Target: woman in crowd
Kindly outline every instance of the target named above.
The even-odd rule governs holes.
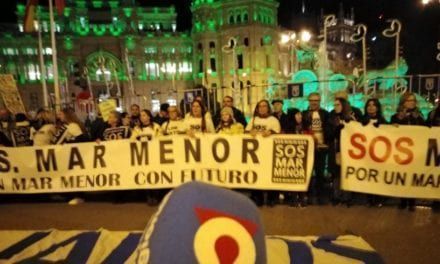
[[[368,99],[365,105],[364,112],[365,113],[362,119],[362,124],[365,125],[369,125],[371,124],[377,127],[378,126],[383,124],[387,124],[387,122],[383,116],[382,108],[381,105],[380,101],[376,98],[372,98]],[[369,206],[373,206],[382,207],[384,199],[384,197],[377,195],[367,195],[367,202]]]
[[[33,145],[36,146],[43,146],[50,145],[51,141],[54,136],[56,131],[55,122],[55,118],[54,114],[50,111],[44,110],[42,110],[37,113],[35,125],[36,132],[32,134]]]
[[[131,138],[134,139],[142,141],[147,141],[157,137],[161,135],[161,130],[159,125],[153,122],[153,117],[151,111],[145,109],[140,112],[139,121],[140,119],[140,124],[136,126],[135,127],[132,131],[132,133]]]
[[[85,128],[83,124],[76,115],[72,108],[66,108],[61,111],[57,113],[57,119],[56,132],[52,140],[52,144],[76,143],[81,142],[85,142],[89,139]]]
[[[235,121],[235,120],[232,107],[223,107],[220,112],[220,120],[219,124],[216,129],[216,132],[220,134],[226,134],[230,135],[239,134],[243,134],[244,132],[244,128],[242,124]]]
[[[329,151],[328,166],[332,176],[333,183],[332,201],[334,205],[340,202],[346,203],[347,207],[351,206],[352,199],[351,197],[351,193],[347,192],[342,192],[340,188],[341,167],[340,158],[340,149],[341,131],[345,124],[351,121],[355,121],[355,117],[352,113],[351,107],[348,101],[343,98],[336,98],[334,102],[334,110],[331,111],[329,117],[329,140],[330,138]]]
[[[391,118],[391,123],[397,125],[418,125],[422,126],[426,124],[425,123],[423,116],[419,109],[417,105],[417,100],[415,94],[411,92],[406,92],[401,95],[397,111]],[[415,210],[415,199],[402,198],[400,201],[399,209],[404,209],[408,208],[411,212]]]
[[[112,111],[109,115],[106,126],[100,138],[102,140],[107,141],[112,140],[125,139],[130,138],[131,134],[130,127],[128,126],[124,126],[122,125],[122,121],[120,115],[120,113],[116,111]]]
[[[295,108],[291,108],[293,109],[289,109],[287,114],[289,125],[288,123],[288,128],[285,132],[288,134],[304,134],[303,124],[302,119],[302,112]],[[302,207],[306,207],[307,205],[307,192],[287,192],[286,195],[287,203],[291,206]]]
[[[190,113],[185,116],[184,125],[185,123],[184,130],[189,136],[193,136],[200,133],[214,133],[215,131],[211,116],[206,110],[202,102],[198,100],[194,100],[191,105],[191,109]]]
[[[162,133],[165,135],[170,135],[183,134],[184,132],[184,124],[177,106],[169,106],[167,110],[169,118],[169,119],[162,124]]]
[[[126,126],[130,127],[131,120],[129,114],[127,112],[123,112],[122,114],[121,112],[121,122],[123,126]]]
[[[140,124],[136,126],[132,131],[131,139],[142,141],[149,141],[162,135],[161,130],[159,125],[153,122],[153,117],[151,111],[145,109],[140,111],[139,120]],[[147,203],[153,206],[158,204],[162,198],[164,194],[161,190],[148,190],[147,193]],[[143,191],[142,194],[138,192],[138,194],[143,195]]]
[[[260,135],[264,137],[267,137],[271,135],[280,133],[281,129],[278,119],[272,116],[270,105],[267,100],[262,100],[257,103],[252,118],[246,127],[245,131],[255,137],[255,136]],[[264,205],[264,193],[260,191],[254,191],[251,193],[251,197],[258,206]],[[278,192],[270,191],[272,192],[268,192],[267,199],[267,204],[272,207],[278,202]]]

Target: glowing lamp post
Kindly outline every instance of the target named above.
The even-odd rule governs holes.
[[[367,58],[366,49],[367,51],[366,42],[367,26],[363,24],[359,24],[355,26],[355,32],[350,38],[351,41],[356,42],[362,41],[362,63],[364,79],[367,75]]]
[[[395,77],[399,76],[398,75],[399,55],[400,35],[401,27],[401,23],[400,21],[396,19],[388,20],[389,23],[390,21],[390,27],[384,30],[382,33],[385,37],[391,38],[395,37],[396,38],[395,47]]]
[[[310,32],[306,30],[302,30],[299,35],[299,39],[298,40],[296,32],[292,32],[283,34],[281,34],[280,39],[280,44],[283,45],[288,45],[289,49],[290,57],[290,72],[289,74],[291,75],[299,70],[299,64],[297,59],[294,59],[296,54],[297,46],[296,46],[298,42],[300,42],[304,43],[309,42],[312,36]]]
[[[228,54],[232,53],[233,73],[233,80],[234,86],[233,84],[232,90],[234,101],[235,102],[237,102],[241,104],[240,87],[238,80],[237,70],[236,51],[237,44],[237,40],[234,36],[228,39],[228,44],[222,47],[222,51]]]

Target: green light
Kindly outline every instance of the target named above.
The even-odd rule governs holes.
[[[164,37],[166,38],[170,38],[171,36],[171,34],[169,33],[164,33]]]
[[[99,0],[93,0],[92,3],[93,7],[96,8],[102,8],[103,4],[103,1]]]
[[[65,7],[63,11],[64,12],[64,16],[67,17],[69,17],[71,13],[71,8],[69,7]]]
[[[106,30],[106,29],[105,25],[99,25],[95,24],[94,26],[93,24],[93,29],[94,33],[98,36],[101,36],[105,34]]]
[[[86,8],[86,1],[80,0],[76,0],[78,1],[75,1],[77,5],[78,8]]]
[[[136,45],[134,44],[136,44],[133,37],[131,36],[130,36],[126,38],[125,44],[127,48],[127,49],[132,50],[134,49]]]
[[[19,16],[24,16],[25,14],[25,9],[26,9],[25,5],[21,4],[17,4],[17,12]]]
[[[196,31],[197,32],[201,32],[202,30],[202,26],[200,22],[196,22],[194,23]]]
[[[329,79],[329,90],[334,93],[335,92],[346,89],[348,85],[345,75],[341,74],[333,74]]]
[[[86,21],[86,26],[84,27],[83,28],[79,22],[77,22],[76,27],[76,31],[79,35],[84,36],[88,35],[88,34],[90,30],[87,22]]]
[[[114,26],[113,24],[109,26],[110,30],[110,33],[114,36],[119,36],[123,31],[123,27],[119,24],[116,26]]]
[[[304,86],[304,96],[308,96],[310,93],[319,91],[318,90],[318,83],[317,81],[318,79],[316,75],[313,71],[309,70],[300,70],[292,76],[292,82],[297,83],[305,83]]]
[[[66,36],[64,39],[64,46],[66,50],[72,50],[73,48],[73,42],[71,37],[70,36]]]
[[[272,44],[272,37],[268,35],[265,35],[263,38],[263,42],[265,45],[269,45]]]
[[[150,38],[154,37],[154,34],[152,33],[147,33],[147,37]]]
[[[158,14],[159,12],[159,8],[158,7],[154,7],[153,10],[153,11],[154,14]]]
[[[109,1],[109,4],[112,9],[114,9],[118,8],[119,4],[119,1]]]
[[[123,11],[126,17],[131,17],[133,10],[132,8],[123,8]]]
[[[213,20],[208,20],[208,29],[211,31],[215,31],[215,21]]]

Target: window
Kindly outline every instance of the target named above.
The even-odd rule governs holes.
[[[111,72],[107,69],[102,69],[104,70],[98,69],[96,72],[96,80],[99,81],[110,81],[111,79]]]
[[[201,73],[202,73],[204,69],[203,59],[200,59],[199,62],[199,70],[198,68],[200,74]]]
[[[145,53],[148,54],[152,54],[157,53],[157,48],[155,47],[146,47],[145,49]]]
[[[152,108],[153,109],[151,109],[153,113],[155,112],[159,112],[160,110],[160,100],[156,99],[153,99],[151,102]]]
[[[242,22],[240,13],[239,15],[236,16],[236,21],[237,23],[241,23]]]
[[[238,53],[237,58],[238,69],[243,69],[243,54],[239,54]]]
[[[215,42],[211,41],[210,43],[209,41],[209,47],[212,49],[216,48],[215,47]]]
[[[153,78],[159,77],[158,76],[158,67],[156,63],[152,61],[151,62],[145,63],[145,66],[147,75]]]
[[[266,67],[269,68],[271,67],[270,58],[270,56],[266,54]]]
[[[52,48],[46,47],[44,50],[43,54],[48,55],[52,55]]]
[[[244,44],[247,48],[249,45],[249,38],[245,37],[247,38],[244,38]]]
[[[210,67],[213,72],[216,72],[216,62],[215,58],[210,58]]]
[[[264,43],[263,38],[260,38],[260,46],[264,46]]]
[[[27,70],[28,80],[29,80],[33,81],[39,79],[40,77],[39,67],[36,65],[32,64],[28,64],[28,68],[27,66],[28,72]]]
[[[248,13],[244,13],[243,18],[243,22],[248,22]]]
[[[234,15],[231,14],[229,17],[229,24],[234,24]]]
[[[199,51],[203,50],[203,46],[202,43],[198,43],[197,48]]]
[[[192,64],[187,61],[183,61],[182,63],[179,63],[179,66],[178,71],[181,73],[191,73],[192,71]]]
[[[177,104],[177,103],[176,99],[168,99],[167,102],[170,106],[176,106]]]

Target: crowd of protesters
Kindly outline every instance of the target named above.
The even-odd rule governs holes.
[[[351,206],[358,194],[342,191],[340,187],[340,140],[342,127],[349,122],[359,122],[365,125],[371,124],[378,126],[385,124],[427,126],[440,126],[440,103],[425,119],[418,107],[415,94],[409,92],[402,94],[397,110],[388,123],[384,118],[380,101],[374,98],[367,100],[363,111],[349,104],[346,92],[339,92],[334,95],[334,109],[330,112],[321,108],[321,97],[319,93],[311,93],[308,97],[309,107],[303,111],[294,107],[283,113],[283,100],[259,101],[248,123],[243,113],[233,105],[233,99],[230,95],[223,98],[222,107],[212,114],[207,110],[202,97],[196,97],[190,106],[190,110],[184,117],[177,107],[162,103],[159,113],[155,116],[147,109],[142,109],[136,104],[130,106],[129,113],[111,112],[106,122],[100,115],[92,122],[81,123],[73,109],[67,108],[55,114],[46,110],[40,110],[32,120],[22,113],[13,116],[6,109],[0,109],[0,145],[11,147],[29,146],[34,145],[39,146],[94,141],[98,142],[111,140],[128,139],[144,141],[163,136],[183,134],[193,137],[203,133],[219,133],[233,135],[248,133],[253,136],[259,135],[266,137],[276,134],[311,134],[315,142],[313,176],[308,192],[303,192],[251,191],[250,196],[258,206],[265,204],[272,206],[280,202],[280,196],[291,206],[305,207],[309,204],[323,204],[330,203]],[[387,198],[375,195],[367,195],[365,200],[369,206],[381,207]],[[416,199],[400,199],[399,209],[415,210]],[[148,198],[154,202],[161,200],[163,192],[155,191]],[[438,202],[434,202],[433,206],[438,206]]]

